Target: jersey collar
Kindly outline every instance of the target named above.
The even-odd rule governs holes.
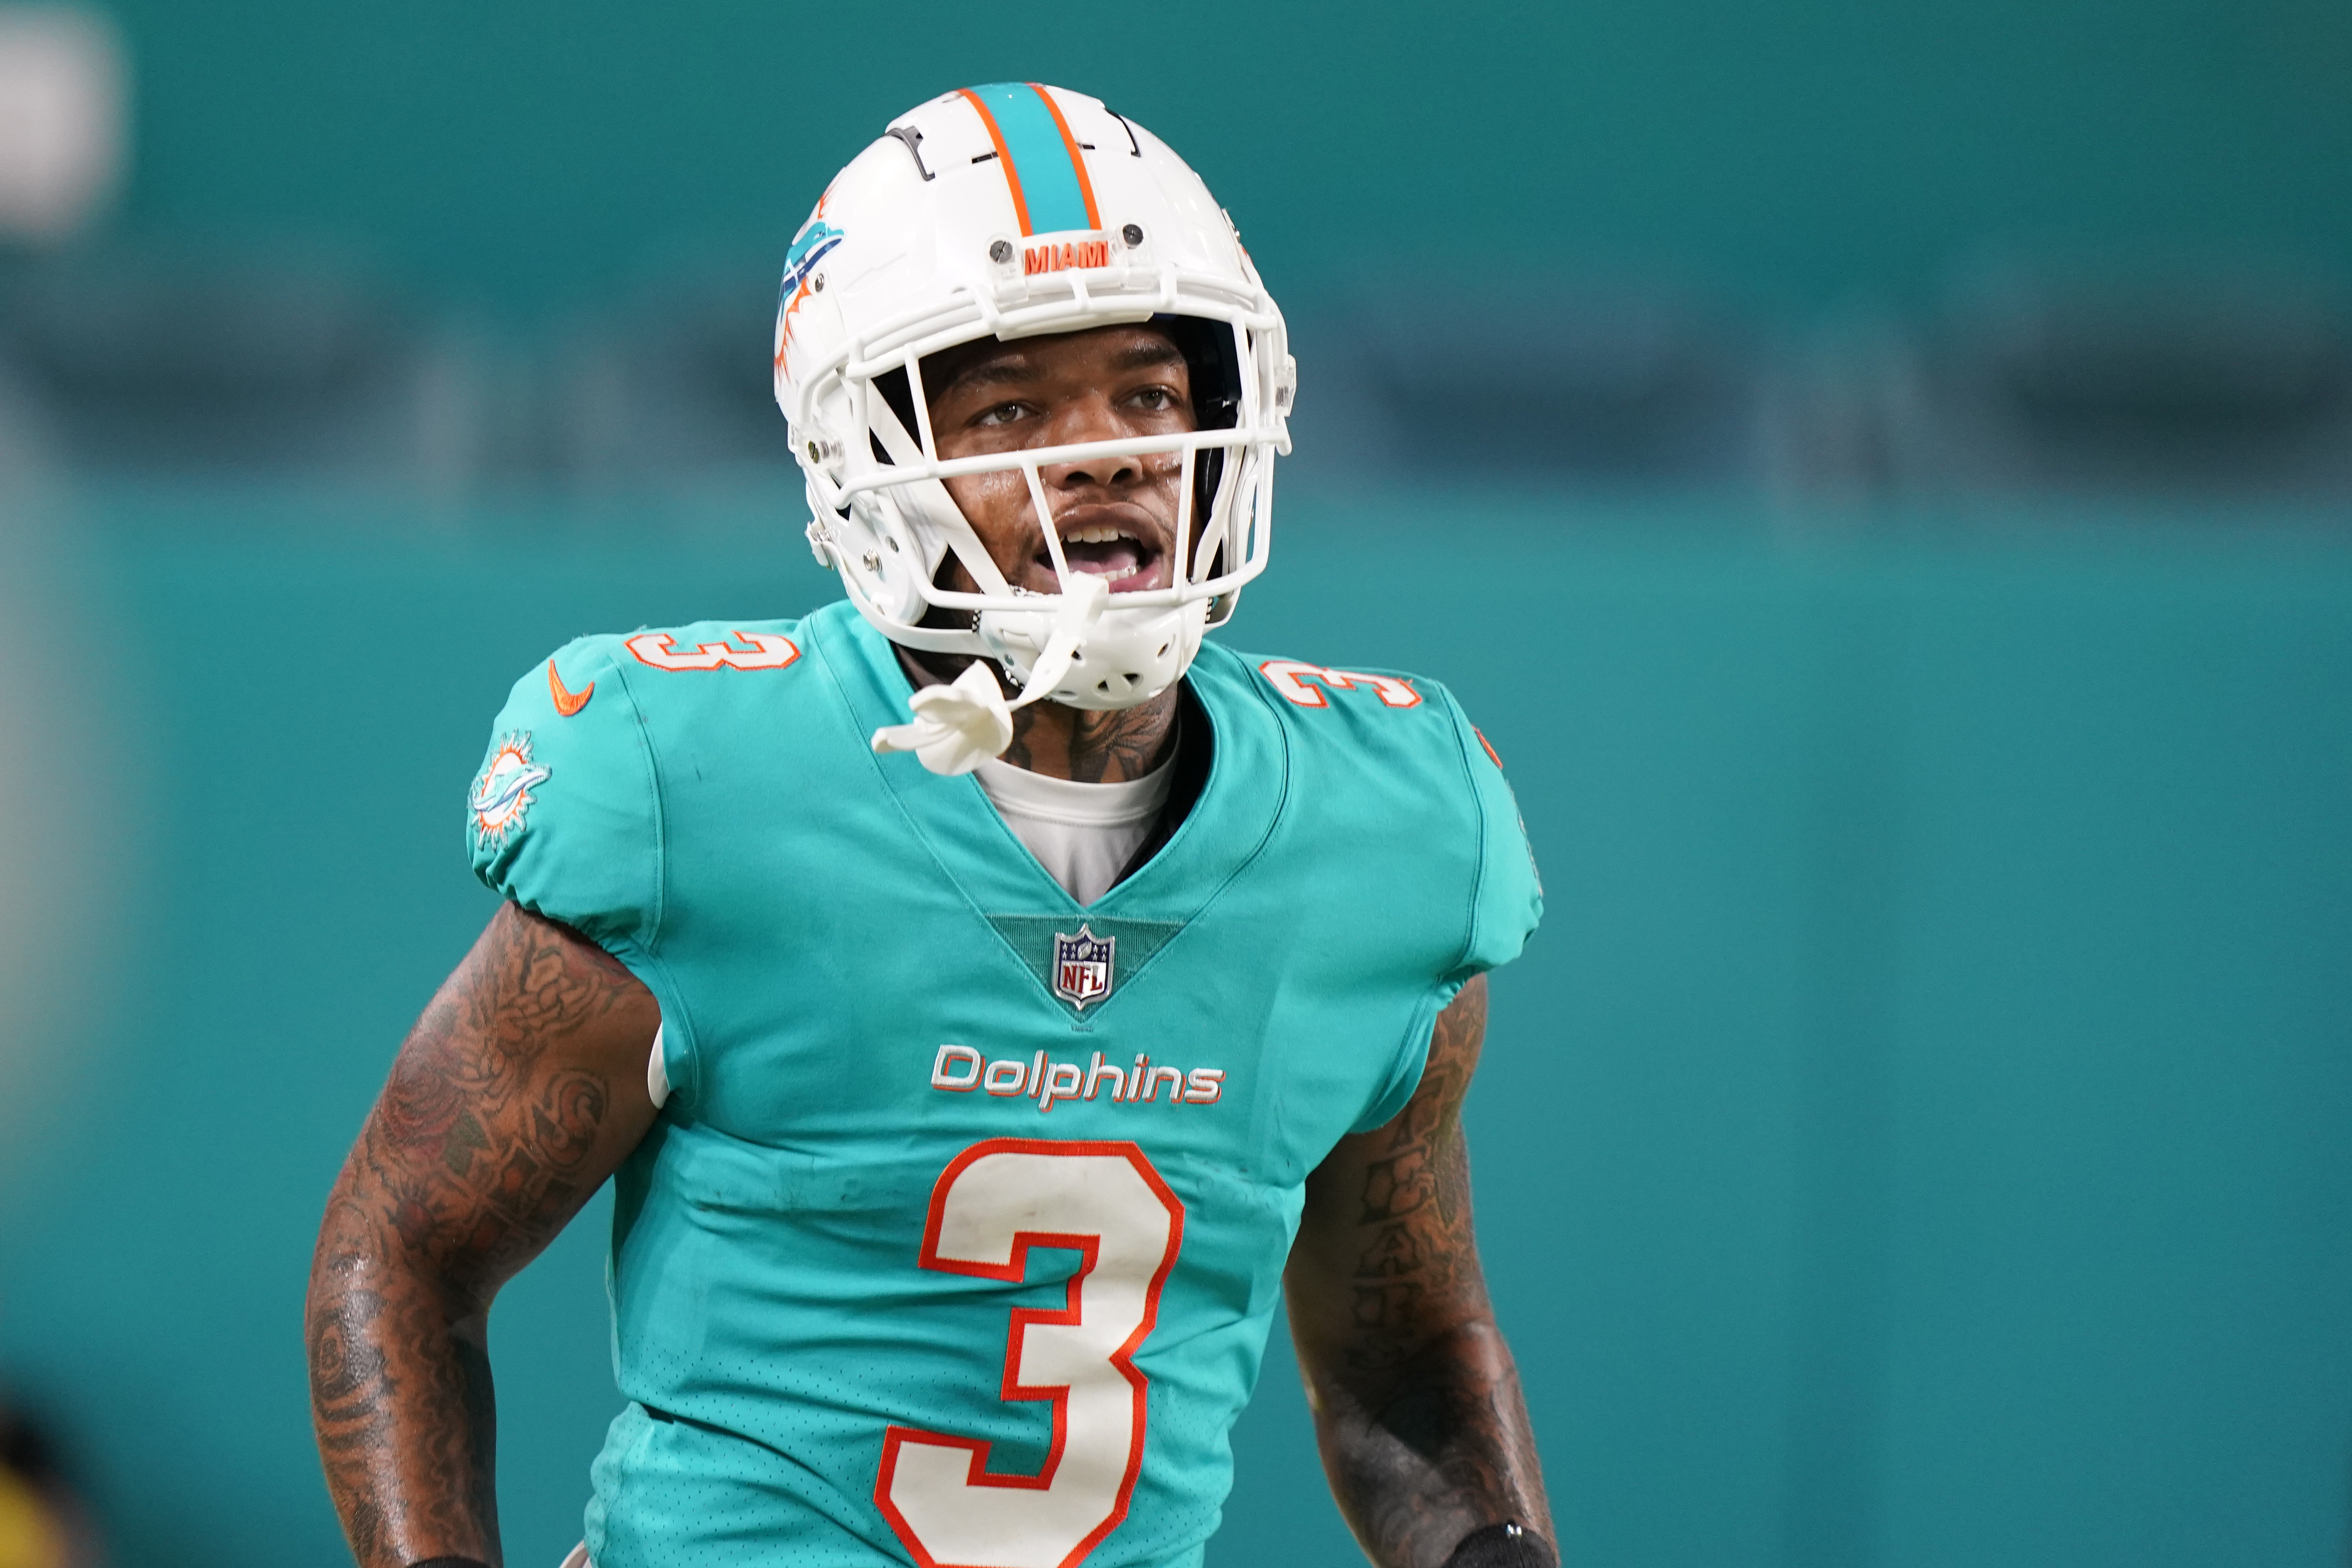
[[[1191,806],[1173,827],[1156,830],[1121,881],[1091,905],[1081,906],[1039,865],[1005,826],[973,777],[934,775],[909,753],[868,754],[877,787],[890,793],[940,868],[982,914],[1086,915],[1179,924],[1189,922],[1264,850],[1287,802],[1290,769],[1286,734],[1241,661],[1213,645],[1204,645],[1186,681],[1193,717],[1208,733],[1208,746],[1180,747],[1173,795],[1192,794]],[[892,646],[844,600],[819,611],[805,622],[809,643],[832,675],[860,737],[905,719],[911,686]],[[1186,777],[1187,752],[1196,771]]]

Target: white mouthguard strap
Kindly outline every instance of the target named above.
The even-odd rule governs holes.
[[[953,682],[918,689],[908,700],[913,721],[876,730],[870,745],[878,753],[910,751],[931,773],[951,776],[971,773],[982,760],[1001,755],[1013,737],[1012,710],[1047,697],[1066,673],[1084,637],[1100,616],[1109,594],[1106,584],[1091,574],[1073,574],[1066,579],[1048,638],[1019,698],[1007,701],[993,671],[985,662],[974,661]]]

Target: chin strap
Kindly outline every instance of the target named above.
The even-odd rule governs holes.
[[[1100,615],[1109,592],[1100,577],[1088,574],[1074,574],[1065,583],[1050,633],[1019,698],[1008,701],[987,661],[974,661],[953,682],[918,689],[908,699],[913,722],[877,729],[870,742],[875,752],[911,752],[932,773],[951,776],[971,773],[982,760],[1001,755],[1013,739],[1012,710],[1045,698],[1066,676],[1082,639]]]

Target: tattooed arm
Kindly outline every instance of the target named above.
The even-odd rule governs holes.
[[[650,994],[614,959],[584,938],[509,904],[501,909],[411,1032],[331,1194],[310,1274],[307,1325],[314,1425],[331,1492],[361,1568],[392,1568],[445,1555],[500,1563],[494,1489],[494,1411],[487,1345],[488,1316],[495,1291],[544,1247],[641,1140],[655,1119],[645,1074],[659,1011]]]
[[[1286,1301],[1326,1469],[1344,1515],[1367,1552],[1381,1568],[1440,1568],[1470,1534],[1515,1521],[1547,1542],[1556,1540],[1515,1364],[1492,1315],[1474,1237],[1467,1155],[1459,1112],[1482,1046],[1486,1007],[1486,982],[1474,978],[1438,1018],[1421,1084],[1403,1111],[1380,1130],[1345,1139],[1308,1180],[1302,1226],[1286,1273]]]

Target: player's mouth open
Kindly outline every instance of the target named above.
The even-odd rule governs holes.
[[[1062,535],[1065,558],[1073,571],[1100,576],[1113,592],[1155,586],[1160,552],[1124,528],[1108,525],[1066,527]],[[1041,551],[1037,560],[1050,576],[1053,568],[1049,555]]]

